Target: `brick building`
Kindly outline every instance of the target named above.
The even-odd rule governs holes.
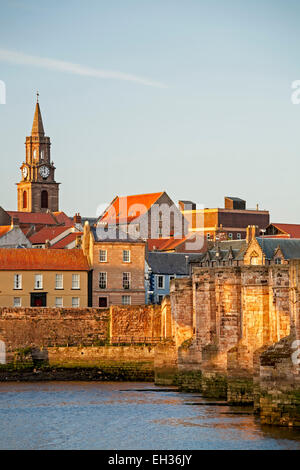
[[[206,240],[238,240],[246,238],[246,226],[253,225],[257,226],[258,230],[265,229],[269,223],[269,211],[254,209],[246,209],[246,201],[235,197],[225,197],[225,201],[224,208],[212,208],[197,209],[196,204],[190,201],[179,201],[179,206],[182,213],[189,223],[189,231],[198,232],[203,233]]]
[[[100,228],[92,227],[92,229],[86,221],[84,228],[84,233],[82,243],[82,248],[84,253],[88,257],[92,273],[91,290],[92,288],[92,307],[107,307],[113,305],[140,305],[145,304],[145,288],[144,284],[145,262],[145,249],[146,243],[140,239],[122,238],[124,232],[109,230],[104,232]]]

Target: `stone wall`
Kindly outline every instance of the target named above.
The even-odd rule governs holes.
[[[32,308],[0,308],[0,339],[4,341],[6,345],[7,351],[13,351],[20,348],[24,348],[32,346],[40,347],[47,346],[61,346],[100,343],[108,342],[109,336],[109,322],[110,314],[109,310],[94,309],[90,308],[84,309]]]
[[[162,328],[162,309],[160,305],[141,306],[135,306],[127,307],[111,306],[111,318],[110,333],[112,342],[125,342],[133,340],[136,342],[158,342],[163,335]],[[166,308],[166,304],[164,304],[164,308]]]
[[[5,342],[7,351],[13,351],[20,348],[32,347],[97,345],[112,343],[155,343],[171,334],[170,315],[170,302],[166,300],[162,307],[158,305],[113,307],[109,309],[89,308],[70,309],[64,308],[0,308],[0,339]],[[162,310],[164,317],[164,327],[162,330]]]

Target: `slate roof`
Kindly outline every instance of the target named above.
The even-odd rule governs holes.
[[[199,257],[199,255],[180,253],[149,252],[147,256],[147,261],[151,269],[154,274],[166,274],[173,275],[171,274],[184,275],[189,275],[189,262],[195,257]],[[188,259],[187,261],[186,256]]]
[[[229,240],[225,241],[219,242],[219,245],[216,245],[204,253],[194,257],[191,261],[191,263],[197,263],[202,262],[208,259],[211,261],[225,261],[231,259],[238,260],[242,260],[245,252],[247,248],[246,240]]]
[[[106,229],[103,227],[100,226],[96,227],[91,227],[90,229],[93,236],[95,242],[99,242],[103,243],[107,242],[112,243],[112,242],[127,243],[145,243],[144,239],[138,238],[130,238],[126,232],[119,229],[113,226]]]
[[[237,197],[225,196],[226,198],[236,202],[246,202],[246,201],[242,199]]]
[[[300,259],[300,239],[287,239],[271,238],[267,238],[257,237],[256,239],[263,251],[267,259],[271,260],[272,259],[277,248],[280,247],[285,259]]]

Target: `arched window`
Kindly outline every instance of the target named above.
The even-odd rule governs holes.
[[[45,190],[44,189],[41,193],[41,207],[42,209],[45,208],[47,209],[48,207],[48,192]]]
[[[252,252],[250,256],[250,264],[253,265],[257,265],[259,264],[259,260],[258,255],[256,252]]]
[[[27,191],[23,191],[23,209],[27,209]]]

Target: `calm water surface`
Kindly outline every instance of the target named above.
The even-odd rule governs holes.
[[[164,390],[151,384],[139,383],[52,382],[48,383],[16,383],[0,384],[0,449],[170,449],[300,449],[300,431],[260,425],[258,420],[252,415],[250,409],[202,404],[210,401],[196,394],[187,394],[168,389]]]

